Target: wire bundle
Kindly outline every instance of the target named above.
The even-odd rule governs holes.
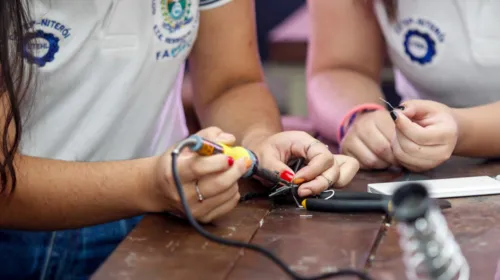
[[[365,280],[372,280],[372,278],[362,271],[351,269],[341,269],[333,272],[325,273],[320,275],[308,277],[299,275],[288,267],[284,262],[268,250],[260,246],[219,237],[212,234],[205,230],[193,217],[188,205],[182,185],[177,167],[177,159],[181,151],[185,148],[190,147],[196,144],[194,140],[189,138],[180,142],[172,152],[172,172],[177,191],[179,195],[187,220],[198,233],[207,239],[222,245],[248,249],[259,253],[268,258],[278,266],[294,280],[312,280],[325,279],[343,276],[356,276],[360,279]],[[299,168],[297,163],[296,168]]]

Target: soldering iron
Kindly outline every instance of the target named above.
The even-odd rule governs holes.
[[[259,167],[257,156],[251,151],[240,146],[232,147],[220,143],[216,143],[207,140],[197,135],[192,135],[179,143],[173,150],[171,154],[172,158],[172,171],[173,177],[178,194],[185,213],[186,218],[193,228],[202,236],[212,241],[223,245],[248,249],[263,254],[277,265],[294,280],[312,280],[325,279],[342,276],[356,276],[360,279],[367,280],[372,280],[366,273],[353,269],[341,269],[316,276],[307,277],[299,275],[280,259],[268,250],[262,247],[257,245],[224,238],[216,236],[205,230],[196,220],[193,216],[188,204],[182,185],[177,167],[177,159],[180,153],[184,148],[188,148],[202,156],[208,156],[218,154],[224,154],[230,156],[235,160],[246,157],[252,161],[252,165],[247,173],[242,176],[246,178],[254,176],[276,183],[290,184],[291,178],[281,178],[279,172],[275,172]]]
[[[281,172],[273,171],[259,167],[258,159],[254,152],[241,146],[229,146],[222,143],[216,143],[203,138],[197,135],[192,135],[186,140],[195,143],[189,146],[189,148],[198,154],[204,156],[208,156],[218,154],[223,154],[237,160],[241,158],[246,158],[251,160],[252,164],[247,172],[243,176],[243,178],[254,177],[260,178],[275,184],[289,184],[292,179],[285,176],[286,172]]]
[[[423,186],[416,184],[408,184],[398,189],[392,198],[384,199],[375,194],[364,194],[358,193],[325,191],[316,198],[302,200],[302,206],[307,209],[314,208],[318,211],[334,212],[355,211],[375,211],[380,209],[399,220],[398,227],[402,240],[402,245],[405,256],[404,260],[407,268],[407,276],[414,277],[418,274],[424,272],[432,279],[450,279],[460,273],[460,279],[467,279],[469,272],[467,263],[463,257],[458,246],[446,226],[446,222],[440,213],[438,208],[450,208],[450,202],[431,199]],[[259,167],[259,162],[255,153],[241,146],[232,147],[221,143],[216,143],[205,139],[197,135],[193,135],[179,143],[172,152],[172,171],[174,180],[187,220],[201,235],[212,241],[223,245],[248,249],[258,252],[269,258],[293,279],[302,280],[309,280],[326,279],[341,276],[356,276],[360,279],[371,280],[365,272],[352,269],[343,269],[311,277],[300,276],[280,259],[268,250],[258,245],[223,238],[213,235],[200,226],[191,214],[182,186],[177,168],[177,158],[183,148],[187,148],[202,156],[209,156],[217,154],[223,154],[231,157],[235,160],[246,158],[251,160],[252,164],[248,171],[243,177],[246,178],[255,176],[277,184],[285,185],[274,192],[278,194],[292,190],[296,191],[299,186],[291,183],[293,178],[282,178],[279,172],[275,172]],[[360,200],[365,207],[359,208]]]

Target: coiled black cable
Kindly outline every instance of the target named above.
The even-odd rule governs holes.
[[[196,231],[205,238],[217,243],[228,246],[248,249],[262,254],[272,261],[294,280],[316,280],[344,276],[356,276],[360,279],[365,280],[373,280],[367,274],[361,271],[352,269],[341,269],[334,272],[325,273],[317,276],[307,277],[299,275],[292,270],[281,260],[268,250],[257,245],[222,238],[214,235],[205,230],[193,217],[188,205],[177,168],[177,157],[184,148],[192,146],[197,143],[193,140],[188,138],[180,142],[172,152],[171,154],[172,158],[172,174],[187,220]]]

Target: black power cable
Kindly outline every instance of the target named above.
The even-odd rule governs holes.
[[[292,270],[281,260],[268,250],[257,245],[235,241],[236,240],[225,239],[214,235],[205,230],[193,217],[188,205],[177,168],[177,157],[184,148],[192,146],[196,143],[191,139],[185,139],[178,144],[171,154],[172,158],[172,173],[174,180],[187,220],[196,231],[205,238],[217,243],[228,246],[248,249],[263,254],[277,265],[294,280],[316,280],[344,276],[356,276],[360,279],[365,280],[373,280],[370,276],[361,271],[352,269],[341,269],[334,272],[325,273],[317,276],[307,277],[299,275]]]

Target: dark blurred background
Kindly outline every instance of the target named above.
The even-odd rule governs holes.
[[[309,28],[309,17],[305,0],[255,0],[257,31],[259,50],[267,82],[278,103],[282,115],[294,118],[296,123],[307,123],[307,106],[306,93],[305,66]],[[392,70],[389,65],[383,71],[382,88],[387,100],[393,105],[399,104],[400,100],[394,89]],[[188,125],[194,129],[197,129],[197,120],[190,99],[191,94],[189,76],[186,75],[184,91],[184,103]]]
[[[306,5],[305,0],[255,0],[257,28],[258,35],[259,49],[262,60],[266,61],[268,57],[268,36],[271,30],[275,28],[294,12]]]
[[[278,48],[276,55],[281,57],[273,57],[273,53],[270,54],[270,48],[274,46],[286,43],[285,40],[279,41],[273,41],[270,37],[271,31],[278,29],[283,25],[287,25],[286,20],[290,18],[296,12],[301,9],[306,9],[306,0],[255,0],[256,8],[256,15],[259,49],[262,61],[265,63],[270,62],[285,64],[299,63],[302,58],[298,52],[302,52],[305,60],[306,42],[305,36],[302,44],[296,40],[290,40],[288,43],[288,48],[303,49],[294,51],[292,49],[287,51],[286,46]],[[382,84],[383,90],[386,95],[386,98],[392,105],[400,103],[400,99],[395,92],[391,76]],[[284,53],[290,53],[290,59],[282,58]],[[303,26],[306,35],[308,26]],[[281,110],[286,111],[286,107]]]

